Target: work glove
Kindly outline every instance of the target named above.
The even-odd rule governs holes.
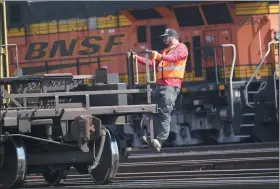
[[[161,54],[154,50],[151,51],[152,59],[155,60],[161,60],[162,58],[162,54]]]

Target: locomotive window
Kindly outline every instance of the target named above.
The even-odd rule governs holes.
[[[226,4],[227,3],[221,3],[217,4],[203,5],[201,6],[205,16],[205,18],[208,24],[219,24],[232,23],[232,19],[230,15],[229,10]]]
[[[183,43],[187,46],[188,50],[188,57],[185,70],[187,72],[191,72],[192,68],[191,61],[191,50],[190,43],[189,42],[185,42]]]
[[[128,12],[138,20],[152,19],[161,18],[163,17],[155,10],[156,9],[150,8],[149,9],[133,10],[132,10]]]
[[[180,27],[195,26],[204,25],[204,23],[201,15],[197,6],[193,6],[191,7],[183,7],[173,8],[175,15],[178,21]]]
[[[143,43],[147,42],[146,30],[146,26],[138,26],[137,29],[137,35],[138,43]]]
[[[21,9],[20,4],[11,4],[10,7],[10,22],[13,26],[15,24],[17,25],[21,23]]]
[[[193,44],[193,47],[194,61],[195,77],[199,77],[203,76],[203,72],[201,52],[201,37],[199,36],[193,36],[192,40]]]

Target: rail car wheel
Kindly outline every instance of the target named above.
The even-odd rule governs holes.
[[[25,148],[23,143],[22,140],[18,139],[11,139],[6,141],[2,144],[2,148],[4,153],[1,164],[0,165],[0,188],[18,188],[22,187],[23,184],[26,176],[27,166],[27,161]]]
[[[61,183],[65,180],[67,176],[68,170],[64,169],[65,168],[51,169],[51,168],[47,171],[42,173],[43,176],[46,182],[51,185],[57,185]]]
[[[110,131],[106,129],[106,137],[103,152],[98,165],[95,169],[94,169],[90,171],[89,169],[89,173],[92,179],[94,180],[95,184],[106,184],[110,182],[115,176],[117,172],[118,168],[119,160],[119,154],[118,145],[115,137]],[[97,155],[99,149],[97,143],[96,148],[96,153]]]

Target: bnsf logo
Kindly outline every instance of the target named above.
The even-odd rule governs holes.
[[[69,40],[55,40],[51,46],[50,50],[48,50],[49,45],[50,46],[49,42],[44,41],[42,42],[34,42],[29,44],[25,56],[25,60],[32,60],[44,58],[53,58],[57,56],[64,57],[73,56],[75,51],[77,47],[78,40],[76,39],[72,39],[69,43],[68,48],[67,46],[67,42],[65,42]],[[101,47],[100,43],[104,42],[104,38],[101,36],[89,36],[82,40],[80,46],[85,49],[78,50],[76,55],[86,56],[87,55],[92,55],[101,51]],[[123,34],[118,34],[114,35],[110,35],[108,38],[107,42],[105,44],[104,53],[108,53],[112,51],[113,46],[118,46],[122,44],[122,39],[127,35]],[[60,54],[57,53],[60,52]]]

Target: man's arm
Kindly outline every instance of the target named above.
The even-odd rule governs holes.
[[[143,57],[137,55],[136,57],[139,64],[140,62],[142,65],[146,65],[146,59],[147,58]],[[153,67],[154,62],[155,62],[157,66],[158,62],[155,60],[150,60],[149,58],[148,63],[150,67]]]
[[[181,44],[183,43],[179,44],[172,54],[168,55],[162,55],[162,59],[169,62],[175,62],[179,60],[187,59],[188,55],[188,51],[187,47],[183,44]]]

